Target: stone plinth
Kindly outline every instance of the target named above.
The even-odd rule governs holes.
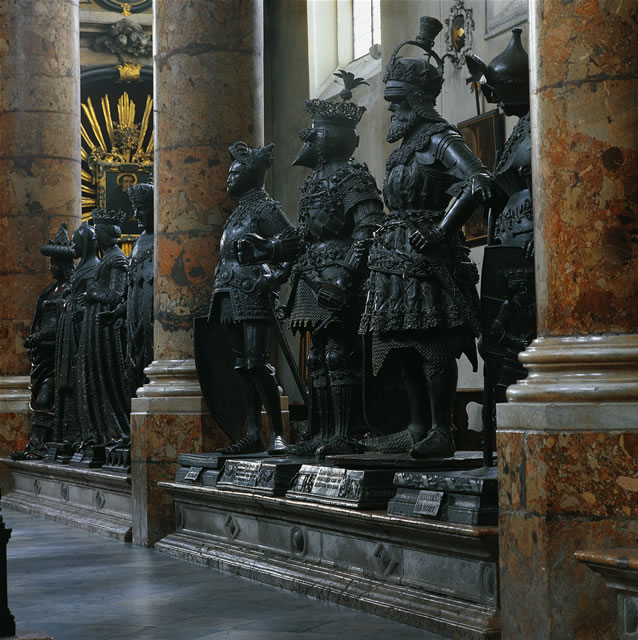
[[[607,585],[616,594],[617,614],[617,636],[619,640],[634,640],[638,635],[638,546],[629,548],[609,549],[605,551],[579,551],[575,553],[575,558],[603,577]]]
[[[500,621],[497,562],[497,529],[414,519],[391,515],[378,511],[356,511],[346,508],[300,502],[292,499],[257,495],[174,482],[161,484],[175,499],[177,531],[155,544],[156,550],[273,585],[417,626],[456,639],[498,638]]]
[[[8,469],[12,476],[13,490],[2,497],[2,506],[45,518],[123,541],[131,541],[132,502],[130,477],[125,474],[92,469],[81,469],[60,464],[37,461],[13,461],[5,458],[1,460],[2,466]]]

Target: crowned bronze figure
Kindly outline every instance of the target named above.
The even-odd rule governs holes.
[[[80,259],[71,279],[70,292],[62,308],[59,316],[55,354],[56,382],[55,426],[52,440],[58,453],[57,457],[68,456],[70,446],[80,438],[80,429],[76,414],[75,381],[75,371],[78,348],[86,305],[85,298],[86,291],[94,286],[98,264],[96,231],[88,222],[84,222],[73,234],[73,256]]]
[[[201,387],[211,412],[233,443],[218,450],[224,454],[242,454],[262,452],[266,449],[261,428],[261,406],[265,406],[270,426],[269,454],[285,453],[286,443],[280,405],[280,396],[274,369],[269,362],[270,323],[274,320],[273,299],[281,283],[288,277],[289,270],[286,264],[274,264],[273,268],[264,262],[239,261],[238,250],[241,241],[248,235],[281,247],[291,238],[293,256],[297,243],[293,228],[278,203],[272,199],[264,189],[265,178],[273,160],[274,144],[253,148],[239,140],[229,147],[231,159],[227,182],[228,193],[240,201],[226,221],[220,244],[220,261],[216,270],[207,326],[195,323],[195,347],[196,363]],[[243,422],[247,419],[247,432],[241,437]],[[278,263],[273,252],[268,262]]]
[[[95,209],[93,215],[98,248],[102,254],[95,273],[95,280],[78,298],[79,305],[85,305],[78,347],[75,379],[76,417],[81,429],[81,441],[78,448],[86,457],[81,462],[98,462],[97,457],[103,455],[102,447],[127,442],[130,434],[129,423],[130,401],[125,362],[126,329],[121,319],[114,323],[100,322],[99,315],[104,312],[111,312],[126,298],[128,261],[118,244],[120,229],[125,213]]]
[[[387,141],[403,143],[387,159],[383,191],[388,213],[375,237],[369,260],[370,274],[367,302],[360,329],[371,344],[373,374],[381,375],[383,367],[393,360],[403,371],[410,411],[408,429],[362,442],[364,449],[379,451],[409,451],[414,457],[448,457],[456,451],[452,434],[452,419],[457,381],[457,360],[464,352],[476,368],[475,338],[480,334],[478,299],[475,288],[478,278],[476,266],[470,261],[461,228],[478,205],[491,197],[491,176],[483,164],[472,153],[457,130],[436,111],[435,102],[443,84],[443,64],[433,49],[433,40],[443,27],[437,19],[421,18],[421,30],[415,39],[401,43],[393,52],[384,75],[385,97],[392,115]],[[424,57],[398,57],[399,49],[410,43],[424,51]]]
[[[14,459],[41,459],[45,456],[47,449],[46,443],[52,439],[55,420],[56,381],[55,371],[56,337],[60,312],[70,291],[69,282],[74,271],[73,256],[73,247],[68,235],[66,223],[61,223],[54,239],[40,248],[41,253],[50,258],[49,270],[54,280],[42,292],[38,298],[30,334],[24,343],[31,361],[30,386],[31,394],[30,405],[32,429],[30,438],[24,451],[14,451],[9,456]]]
[[[291,275],[291,292],[287,307],[287,313],[292,331],[310,331],[308,363],[311,401],[310,418],[312,438],[291,448],[291,452],[302,455],[315,454],[319,456],[354,452],[353,428],[360,419],[361,371],[361,351],[357,330],[364,304],[364,282],[368,274],[367,259],[372,237],[382,218],[382,203],[376,183],[366,166],[351,158],[360,141],[355,128],[366,109],[349,101],[353,89],[362,82],[351,74],[340,72],[344,85],[339,103],[316,99],[305,101],[314,126],[301,130],[302,147],[293,165],[309,167],[313,173],[304,181],[299,207],[299,232],[301,244]]]
[[[154,188],[152,184],[141,183],[129,188],[128,193],[134,210],[134,214],[142,230],[133,247],[130,258],[126,313],[127,336],[126,359],[130,389],[129,396],[134,396],[137,389],[147,381],[143,370],[153,361],[153,297],[154,275]]]

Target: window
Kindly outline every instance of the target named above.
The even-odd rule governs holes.
[[[373,56],[367,56],[372,46],[380,44],[381,39],[380,18],[380,0],[307,0],[308,12],[308,32],[310,96],[326,98],[338,93],[338,84],[332,74],[339,69],[348,69],[363,77],[369,77],[380,71],[380,51],[373,51]],[[356,69],[348,68],[354,64]]]
[[[354,60],[367,54],[372,46],[381,42],[380,16],[380,0],[352,0],[353,47]]]

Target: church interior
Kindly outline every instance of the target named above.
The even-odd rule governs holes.
[[[324,638],[638,640],[638,2],[622,0],[0,0],[0,637],[218,639]]]

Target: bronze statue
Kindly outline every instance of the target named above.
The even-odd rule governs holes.
[[[154,272],[154,189],[152,184],[138,184],[129,188],[129,196],[134,208],[134,214],[143,230],[133,246],[130,258],[127,300],[126,307],[127,341],[126,359],[130,389],[129,396],[134,396],[137,389],[145,384],[144,368],[153,361],[153,294]]]
[[[103,312],[113,311],[124,299],[127,289],[128,260],[118,245],[124,213],[94,209],[93,214],[97,243],[101,256],[95,275],[95,281],[78,298],[79,305],[86,305],[84,312],[78,348],[75,378],[76,416],[80,426],[82,439],[77,448],[87,456],[104,454],[95,451],[103,446],[129,442],[129,426],[130,398],[124,359],[125,351],[126,329],[121,318],[114,323],[100,322],[99,316]]]
[[[313,172],[304,182],[299,207],[299,235],[301,242],[291,276],[291,292],[286,311],[292,331],[310,331],[309,368],[311,406],[309,410],[312,438],[288,449],[299,455],[315,454],[321,457],[330,454],[354,452],[353,428],[359,419],[361,384],[361,353],[357,330],[364,304],[364,282],[368,274],[366,265],[372,237],[383,217],[383,207],[377,186],[367,167],[351,157],[359,142],[356,127],[366,109],[351,102],[352,90],[362,81],[343,71],[338,76],[343,78],[345,87],[340,94],[342,102],[334,103],[318,99],[308,100],[305,104],[314,125],[301,131],[300,137],[304,143],[293,165],[309,167]]]
[[[527,375],[517,357],[518,353],[526,348],[536,336],[533,251],[533,214],[531,180],[531,155],[528,56],[521,43],[521,29],[512,29],[512,37],[507,47],[487,65],[477,55],[469,54],[465,60],[474,79],[478,81],[488,102],[495,102],[509,116],[518,116],[519,120],[508,139],[494,171],[496,188],[490,203],[488,222],[488,244],[485,254],[483,273],[482,298],[495,298],[504,301],[499,310],[493,305],[483,304],[484,337],[483,344],[487,368],[487,385],[493,390],[495,402],[504,402],[506,387]],[[504,317],[512,315],[516,311],[519,321],[509,324],[508,331],[503,328]]]
[[[513,29],[511,39],[507,47],[487,65],[475,54],[466,55],[466,62],[474,80],[478,82],[488,102],[495,102],[509,116],[518,116],[519,120],[508,139],[495,167],[495,188],[488,217],[488,241],[484,255],[481,290],[482,321],[483,329],[482,352],[485,362],[484,374],[485,380],[483,421],[486,433],[484,446],[486,461],[491,460],[491,435],[495,426],[495,402],[505,402],[506,387],[527,376],[527,372],[518,359],[518,354],[526,348],[536,336],[536,309],[534,288],[533,239],[533,213],[531,179],[531,152],[528,56],[521,43],[521,29]]]
[[[97,242],[95,229],[85,221],[73,234],[73,245],[74,257],[80,260],[78,265],[71,279],[69,295],[65,301],[59,317],[55,353],[56,385],[55,423],[53,442],[60,453],[69,449],[69,445],[80,439],[80,428],[76,414],[76,399],[74,390],[76,361],[85,309],[85,292],[93,287],[99,262],[97,254]]]
[[[280,404],[280,396],[274,369],[268,362],[269,326],[274,319],[273,298],[282,281],[288,277],[289,269],[281,263],[272,269],[266,264],[249,263],[238,259],[238,247],[247,234],[282,247],[292,239],[292,254],[297,244],[293,228],[278,203],[272,199],[264,189],[266,174],[273,161],[273,144],[252,149],[245,142],[237,141],[229,149],[232,161],[227,180],[228,194],[239,199],[238,206],[227,219],[220,244],[220,260],[216,271],[207,325],[195,324],[196,363],[201,386],[211,412],[233,443],[218,450],[225,454],[245,454],[265,451],[261,425],[261,406],[265,407],[270,425],[269,454],[284,454],[286,446]],[[247,432],[240,438],[245,417],[247,421]],[[271,263],[277,262],[273,253]]]
[[[388,213],[375,237],[369,260],[370,274],[368,296],[360,330],[371,343],[373,374],[378,375],[386,362],[394,359],[403,369],[410,409],[409,426],[405,431],[361,442],[366,450],[409,451],[413,457],[448,457],[456,451],[452,434],[452,418],[457,380],[457,360],[464,352],[476,368],[475,338],[480,334],[478,299],[475,288],[478,277],[476,266],[470,261],[461,228],[478,205],[491,197],[491,177],[487,169],[472,153],[457,130],[435,111],[435,102],[443,84],[443,64],[433,49],[433,40],[443,27],[437,19],[421,18],[420,32],[414,40],[403,42],[393,52],[384,75],[384,97],[393,116],[386,140],[403,142],[387,159],[383,191]],[[406,44],[416,45],[426,53],[423,58],[399,57],[398,52]]]
[[[50,271],[54,281],[45,288],[38,298],[30,334],[24,343],[31,363],[30,383],[31,397],[30,403],[32,430],[29,441],[24,451],[15,451],[10,454],[11,459],[42,459],[47,451],[46,443],[52,439],[55,417],[55,371],[56,337],[59,313],[69,293],[69,281],[74,270],[72,245],[68,236],[66,223],[61,223],[54,240],[41,247],[41,253],[50,258]]]

